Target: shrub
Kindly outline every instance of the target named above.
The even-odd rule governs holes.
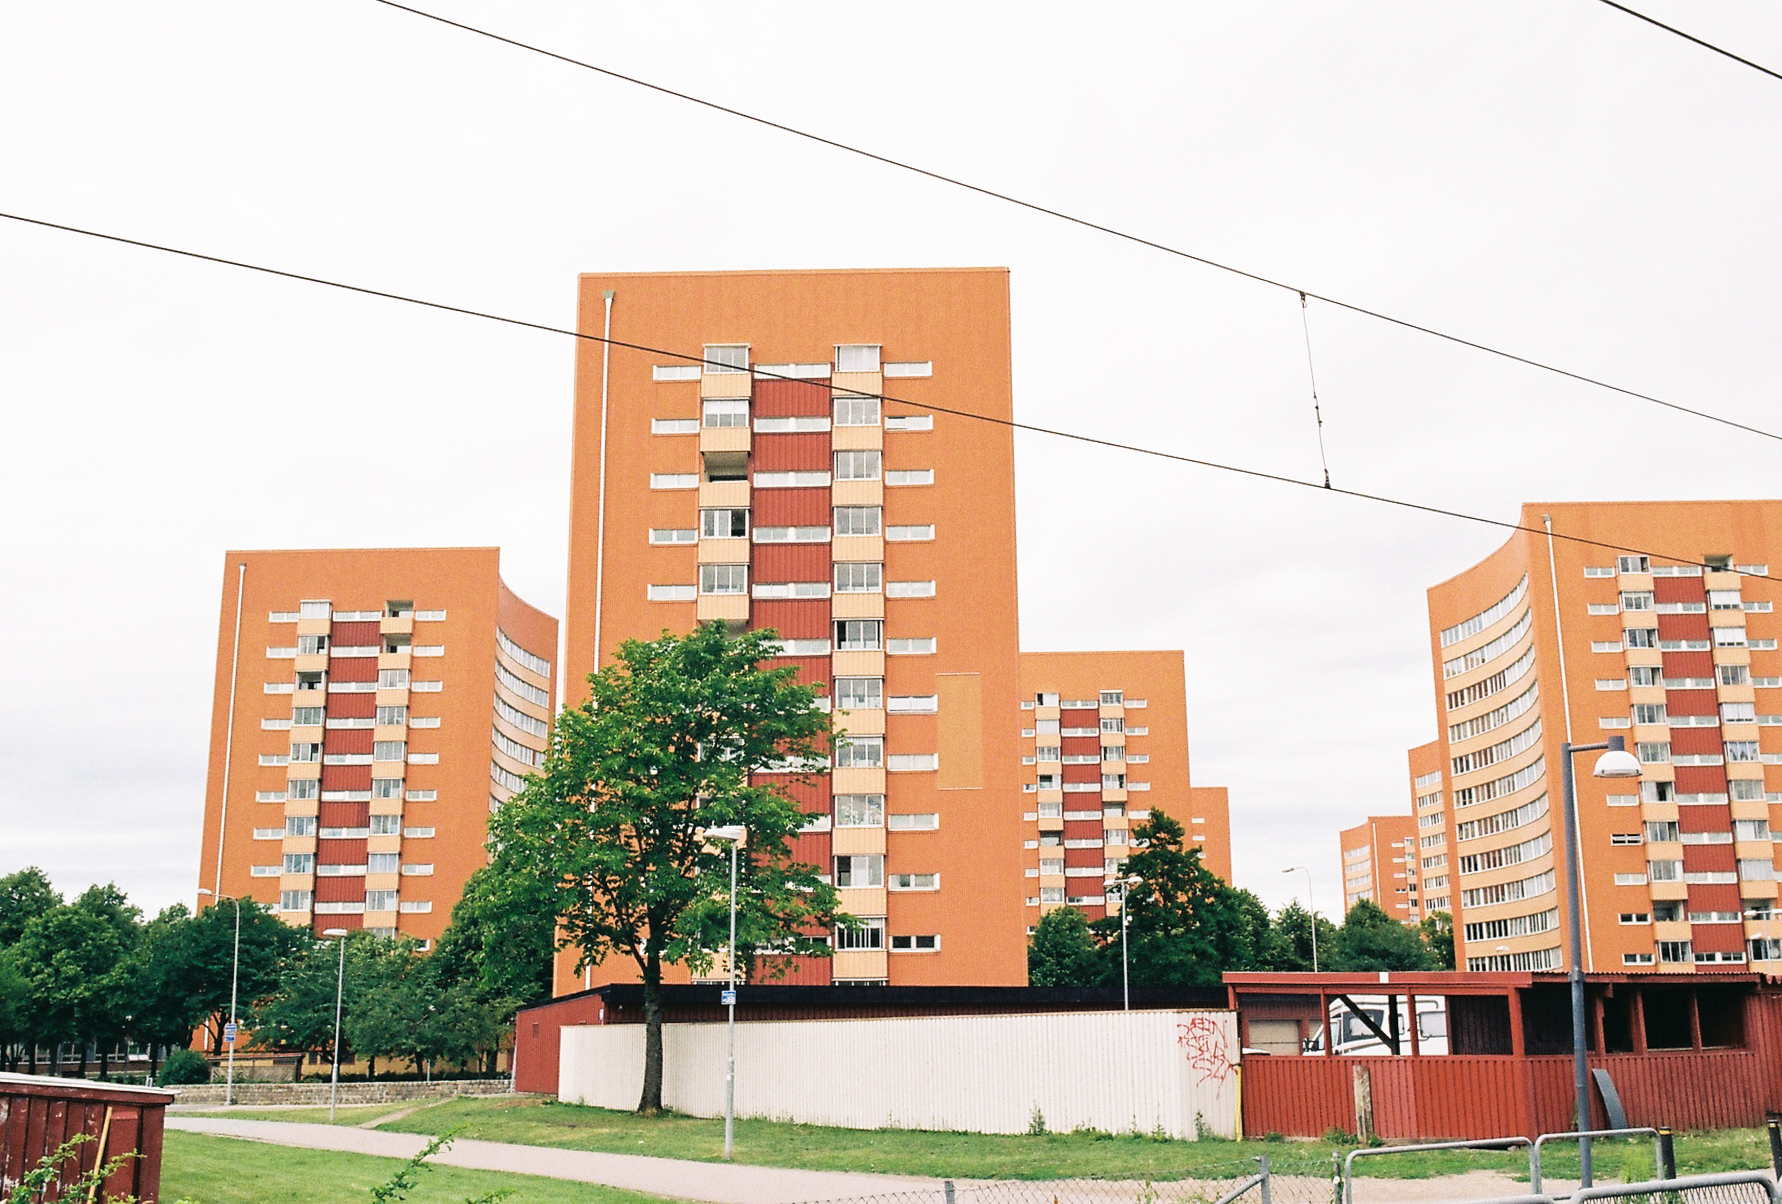
[[[209,1083],[211,1075],[211,1066],[204,1056],[190,1049],[178,1049],[169,1053],[162,1066],[158,1081],[163,1086]]]

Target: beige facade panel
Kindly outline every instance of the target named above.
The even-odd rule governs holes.
[[[697,620],[702,623],[718,620],[745,623],[749,615],[749,599],[746,594],[734,595],[702,595],[697,598]]]
[[[700,483],[698,490],[698,508],[747,508],[750,504],[751,491],[748,481],[717,481]],[[689,519],[697,517],[689,514]]]
[[[882,828],[858,827],[836,827],[831,830],[832,853],[837,856],[885,854],[886,850],[886,830]],[[840,892],[849,900],[853,900],[856,892],[851,890]],[[870,912],[853,913],[849,908],[851,914],[877,914]]]
[[[835,562],[882,562],[884,558],[884,542],[881,536],[836,536],[832,542],[832,555]],[[847,504],[838,499],[836,504]],[[837,601],[842,596],[837,594]]]
[[[702,425],[699,436],[699,448],[701,452],[747,452],[751,445],[751,429],[747,426],[711,427]]]
[[[885,677],[885,654],[881,651],[860,650],[856,651],[837,651],[832,654],[831,669],[833,676],[858,676]]]
[[[884,501],[883,481],[865,480],[867,481],[844,480],[832,482],[832,504],[839,506],[872,505],[882,505]]]
[[[753,376],[748,372],[722,373],[705,372],[700,379],[700,394],[702,398],[748,398],[751,394]]]
[[[861,618],[885,618],[885,599],[883,593],[836,593],[831,598],[831,612],[834,619]]]
[[[747,538],[727,538],[723,539],[702,539],[698,541],[697,549],[698,563],[703,564],[749,564],[751,555],[751,544]]]
[[[882,426],[838,426],[832,430],[832,447],[837,450],[864,449],[882,448],[884,444],[884,432]]]

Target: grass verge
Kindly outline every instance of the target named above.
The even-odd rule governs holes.
[[[160,1199],[198,1204],[364,1204],[373,1186],[386,1182],[404,1160],[359,1154],[291,1148],[225,1137],[169,1131],[166,1136]],[[413,1204],[454,1204],[501,1189],[512,1189],[507,1204],[663,1204],[659,1198],[613,1188],[535,1176],[434,1165],[421,1172],[418,1185],[406,1198]]]
[[[339,1105],[335,1120],[330,1121],[328,1107],[290,1107],[262,1108],[236,1107],[198,1111],[182,1111],[171,1114],[176,1116],[286,1121],[290,1123],[332,1124],[349,1127],[359,1126],[402,1112],[408,1112],[435,1105],[436,1100]]]

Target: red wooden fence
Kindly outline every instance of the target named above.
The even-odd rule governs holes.
[[[1320,1136],[1330,1130],[1356,1130],[1356,1075],[1367,1075],[1375,1133],[1387,1140],[1475,1139],[1571,1129],[1572,1063],[1568,1056],[1452,1056],[1402,1057],[1248,1056],[1242,1062],[1242,1114],[1244,1135]],[[1591,1067],[1608,1069],[1632,1125],[1698,1129],[1760,1126],[1781,1089],[1755,1049],[1663,1052],[1590,1057]],[[1595,1102],[1593,1124],[1607,1126],[1600,1102]]]
[[[106,1195],[133,1196],[143,1204],[154,1204],[159,1199],[164,1113],[175,1094],[168,1091],[38,1076],[0,1074],[0,1193],[8,1192],[45,1157],[71,1138],[82,1133],[93,1139],[79,1145],[78,1164],[70,1158],[62,1182],[71,1182],[87,1171],[122,1154],[133,1154],[104,1185]]]

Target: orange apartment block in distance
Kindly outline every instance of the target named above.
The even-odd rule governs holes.
[[[1371,900],[1394,919],[1413,924],[1423,916],[1419,907],[1415,826],[1412,816],[1370,816],[1362,823],[1340,832],[1342,882],[1345,914],[1360,900]]]
[[[1182,824],[1189,844],[1201,847],[1204,866],[1226,881],[1231,877],[1228,805],[1225,788],[1190,786],[1183,652],[1024,652],[1021,656],[1021,710],[1025,840],[1026,907],[1030,926],[1045,912],[1069,904],[1094,919],[1118,911],[1119,896],[1104,894],[1104,884],[1129,851],[1129,829],[1160,809]]]
[[[798,796],[812,818],[796,853],[831,874],[844,909],[866,925],[837,933],[833,959],[804,959],[786,982],[1011,985],[1026,982],[1022,786],[1012,431],[942,409],[1007,421],[1012,415],[1008,274],[998,269],[584,275],[580,330],[662,350],[663,354],[583,342],[578,359],[566,655],[567,704],[585,698],[585,676],[625,641],[714,620],[775,629],[785,641],[782,661],[828,687],[847,734],[829,778]],[[565,953],[556,968],[559,994],[587,985]],[[631,965],[599,969],[600,982],[634,975]]]
[[[1452,897],[1459,964],[1471,970],[1524,971],[1567,967],[1560,746],[1622,736],[1644,766],[1641,781],[1594,779],[1595,752],[1576,756],[1586,970],[1685,972],[1743,968],[1782,973],[1782,920],[1777,920],[1772,810],[1782,797],[1782,627],[1770,565],[1782,566],[1782,501],[1527,504],[1519,517],[1524,528],[1483,562],[1429,591],[1430,639],[1441,729],[1439,770],[1443,775],[1447,867]],[[1542,534],[1548,520],[1553,533],[1612,544],[1602,548]]]
[[[1444,745],[1437,740],[1408,750],[1407,767],[1416,833],[1417,876],[1423,917],[1439,912],[1452,913],[1453,908],[1450,885],[1443,769]]]
[[[500,580],[497,548],[229,552],[225,560],[210,757],[198,881],[218,898],[251,897],[306,929],[362,928],[430,941],[444,931],[466,878],[485,863],[486,816],[541,762],[553,709],[557,622],[513,595]]]

